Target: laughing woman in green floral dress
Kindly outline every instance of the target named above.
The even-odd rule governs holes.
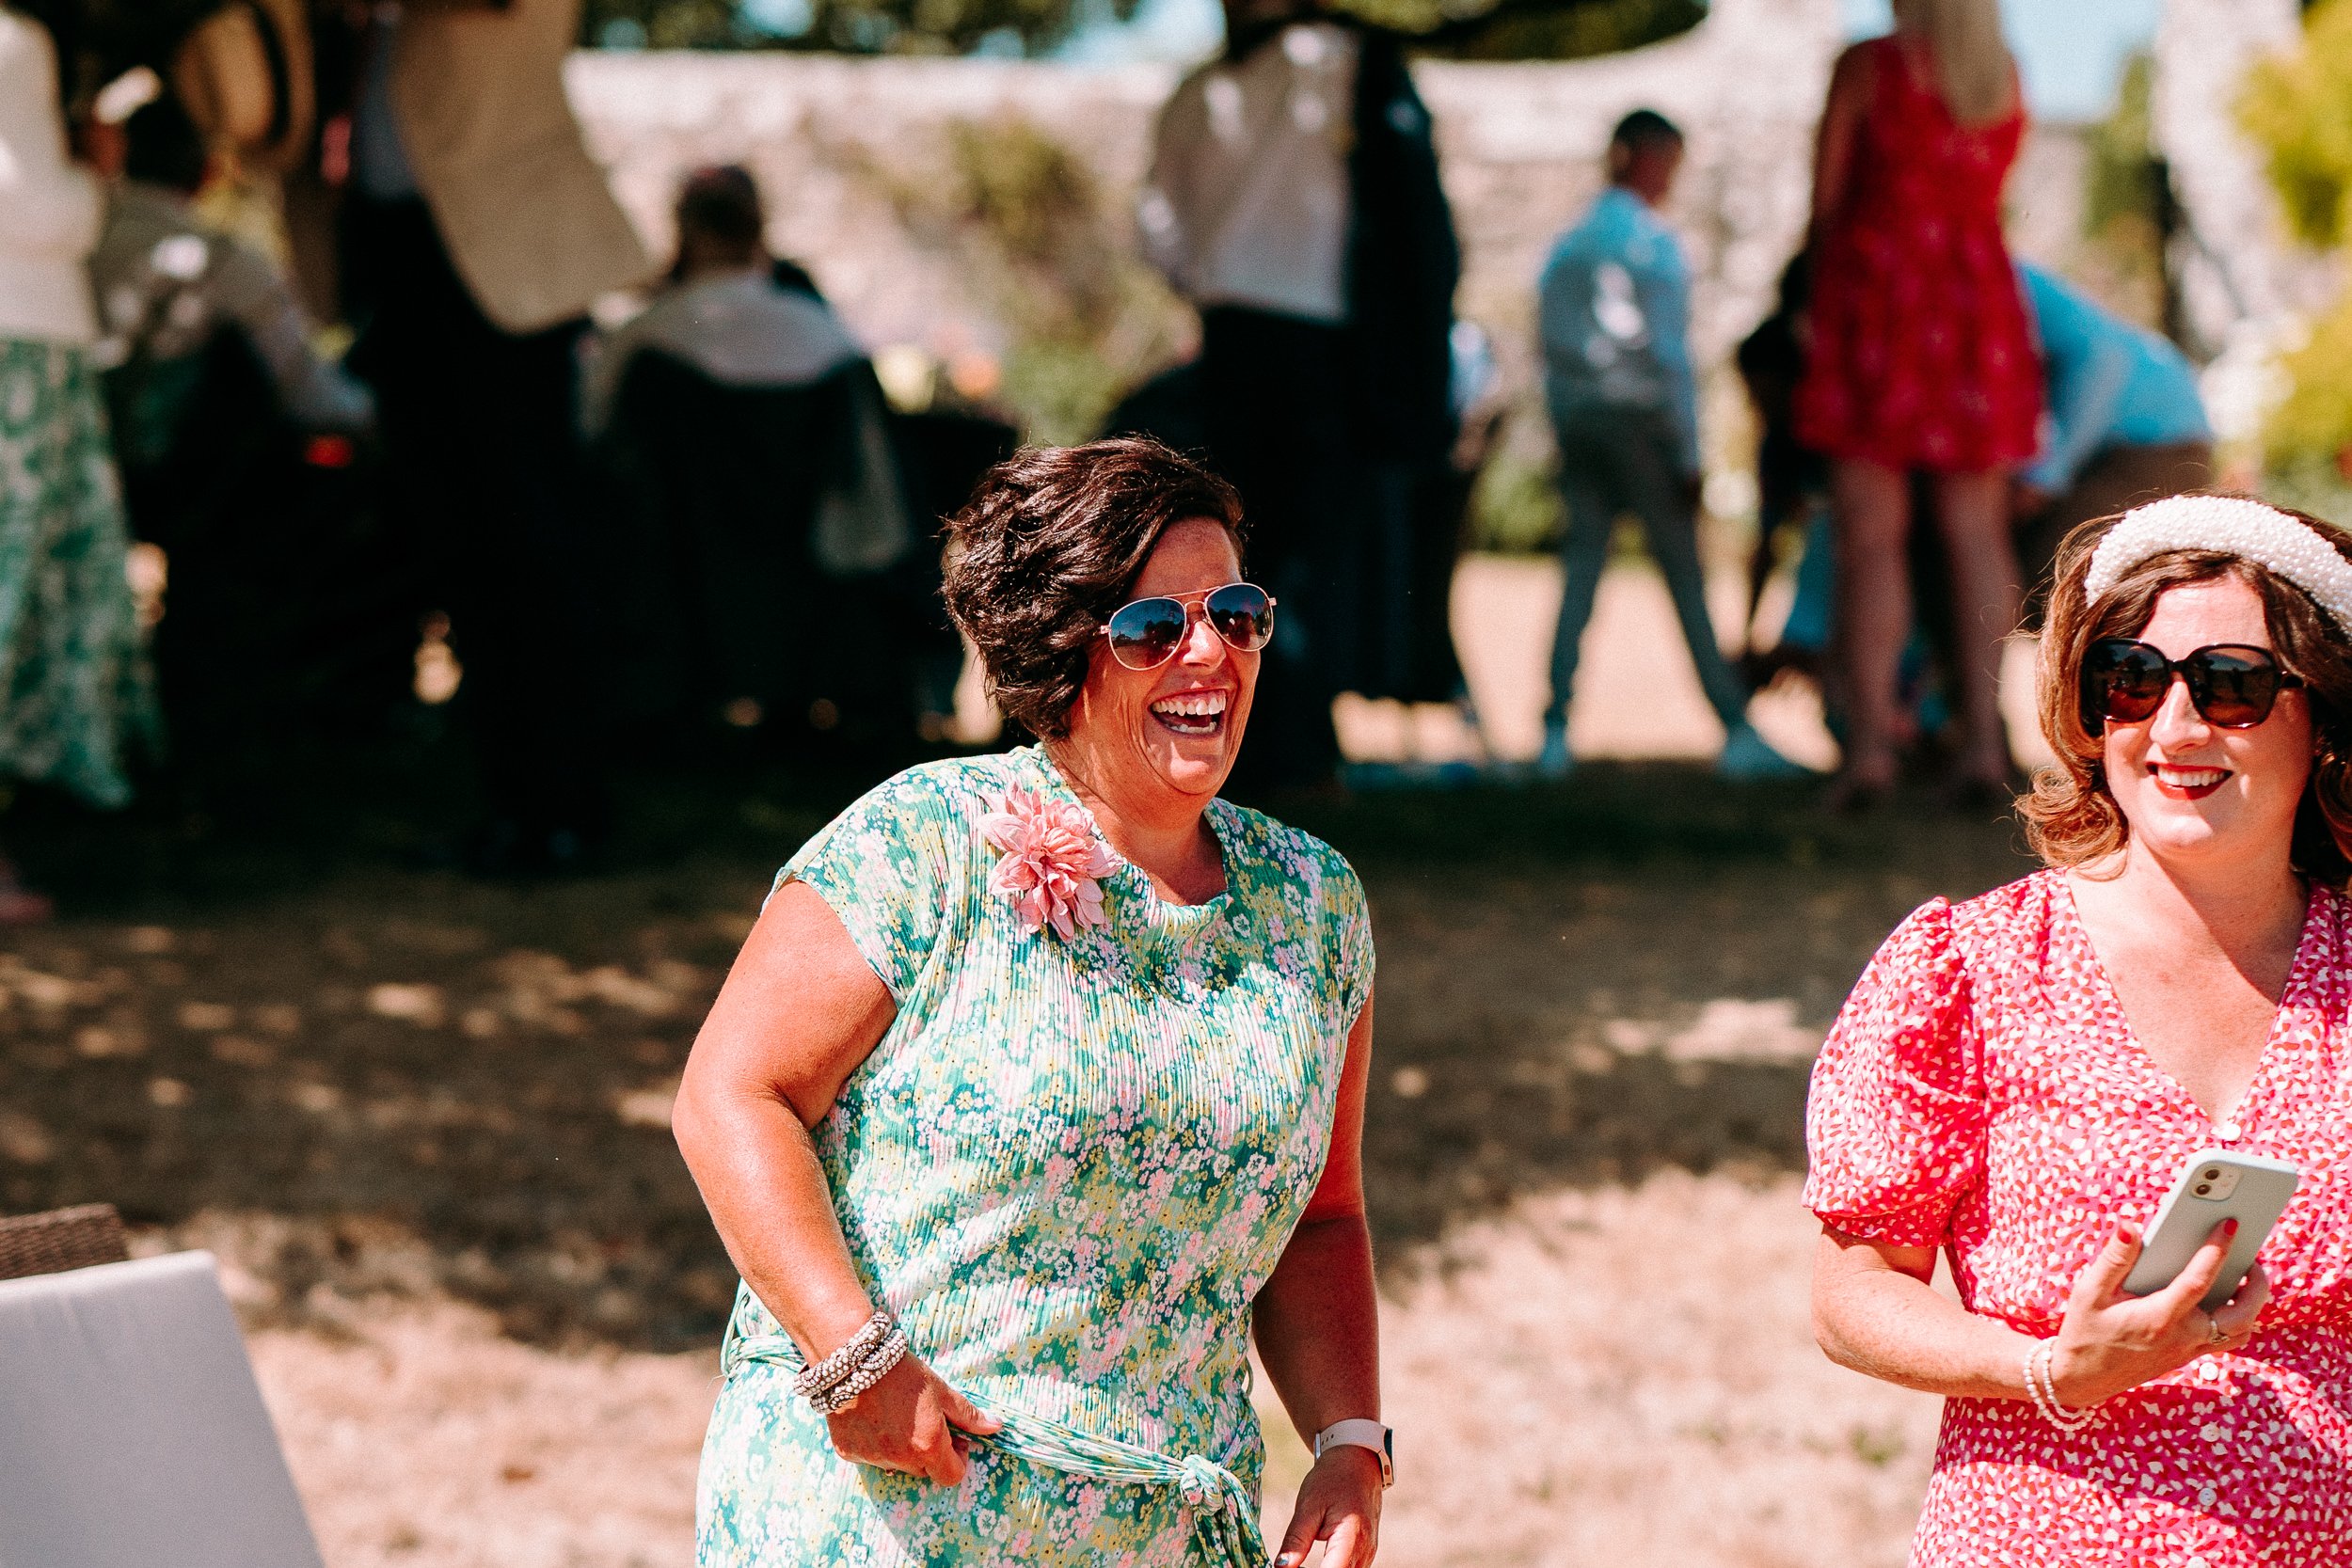
[[[141,712],[137,628],[125,573],[127,538],[89,347],[98,328],[84,262],[100,231],[101,199],[96,182],[67,159],[56,44],[48,24],[27,10],[0,3],[0,778],[49,781],[99,806],[119,806],[130,797],[120,756],[125,731]],[[48,902],[19,886],[13,867],[0,855],[0,926],[41,917]],[[42,11],[65,19],[72,8],[52,3]]]
[[[1275,605],[1241,577],[1238,503],[1223,483],[1150,441],[1123,440],[1024,454],[992,472],[956,523],[948,600],[1006,713],[1043,738],[1039,746],[912,768],[860,800],[791,859],[697,1041],[674,1114],[680,1144],[744,1282],[723,1350],[724,1384],[706,1443],[697,1512],[701,1568],[911,1564],[1240,1568],[1267,1561],[1255,1524],[1262,1457],[1246,1344],[1250,1334],[1287,1413],[1320,1450],[1273,1562],[1295,1565],[1319,1539],[1333,1568],[1371,1564],[1389,1456],[1378,1415],[1375,1306],[1359,1157],[1371,1036],[1372,940],[1360,883],[1328,846],[1216,798],[1240,745]]]

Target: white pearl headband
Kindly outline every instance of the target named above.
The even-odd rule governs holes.
[[[2152,557],[2172,550],[2202,550],[2233,555],[2264,567],[2303,590],[2343,630],[2352,631],[2352,564],[2327,539],[2295,517],[2258,501],[2235,497],[2183,494],[2132,508],[2100,541],[2083,582],[2087,604],[2096,603],[2130,569]]]

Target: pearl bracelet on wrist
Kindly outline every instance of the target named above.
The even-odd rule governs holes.
[[[2040,1414],[2061,1432],[2071,1433],[2085,1430],[2099,1418],[2100,1411],[2096,1405],[2072,1411],[2058,1401],[2051,1365],[2057,1342],[2054,1338],[2038,1342],[2027,1354],[2024,1363],[2025,1380],[2029,1397]]]
[[[839,1413],[882,1378],[903,1356],[908,1346],[904,1336],[886,1308],[877,1310],[850,1338],[820,1361],[806,1366],[794,1376],[793,1388],[821,1415]]]

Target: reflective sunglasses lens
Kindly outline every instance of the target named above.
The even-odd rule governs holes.
[[[2094,700],[2091,707],[2106,718],[2130,723],[2149,718],[2161,705],[2171,673],[2161,653],[2144,644],[2119,640],[2095,643],[2086,660],[2083,677]]]
[[[1211,592],[1204,600],[1204,613],[1218,635],[1236,651],[1254,653],[1263,649],[1271,638],[1274,604],[1262,588],[1247,583],[1229,585]]]
[[[1174,598],[1159,597],[1139,600],[1126,605],[1112,615],[1106,625],[1111,650],[1120,662],[1132,670],[1149,670],[1168,661],[1183,641],[1189,620],[1184,606]]]
[[[2280,673],[2276,664],[2257,649],[2233,651],[2206,648],[2190,657],[2185,669],[2197,710],[2211,723],[2225,728],[2251,728],[2265,721],[2272,710],[2280,684]]]

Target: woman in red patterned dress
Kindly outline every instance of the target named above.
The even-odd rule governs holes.
[[[1912,621],[1906,552],[1913,471],[1931,474],[1966,666],[1957,672],[1967,736],[1961,779],[1979,789],[2005,787],[2010,766],[1996,697],[2001,645],[2019,619],[2017,572],[2008,529],[2008,474],[2036,451],[2042,387],[2016,277],[2001,233],[2000,194],[2026,126],[2015,66],[2001,37],[1997,0],[1896,0],[1896,33],[1850,47],[1834,71],[1817,149],[1812,238],[1816,281],[1810,361],[1795,404],[1799,439],[1832,457],[1839,571],[1838,616],[1850,726],[1838,796],[1862,804],[1892,789],[1905,724],[1897,706],[1898,664]]]
[[[1813,1308],[1820,1344],[1841,1365],[1947,1398],[1914,1568],[2323,1568],[2352,1553],[2352,534],[2234,497],[2187,496],[2085,526],[2068,543],[2042,645],[2042,726],[2059,758],[2024,807],[2046,869],[1962,905],[1931,901],[1896,930],[1855,988],[1814,1070],[1805,1202],[1822,1221]],[[2222,1226],[2171,1286],[2145,1298],[2122,1293],[2146,1223],[2184,1162],[2216,1146],[2293,1162],[2301,1184],[2234,1299],[2209,1314],[2198,1303],[2220,1268]],[[1948,1253],[1959,1301],[1931,1290],[1938,1249]]]

